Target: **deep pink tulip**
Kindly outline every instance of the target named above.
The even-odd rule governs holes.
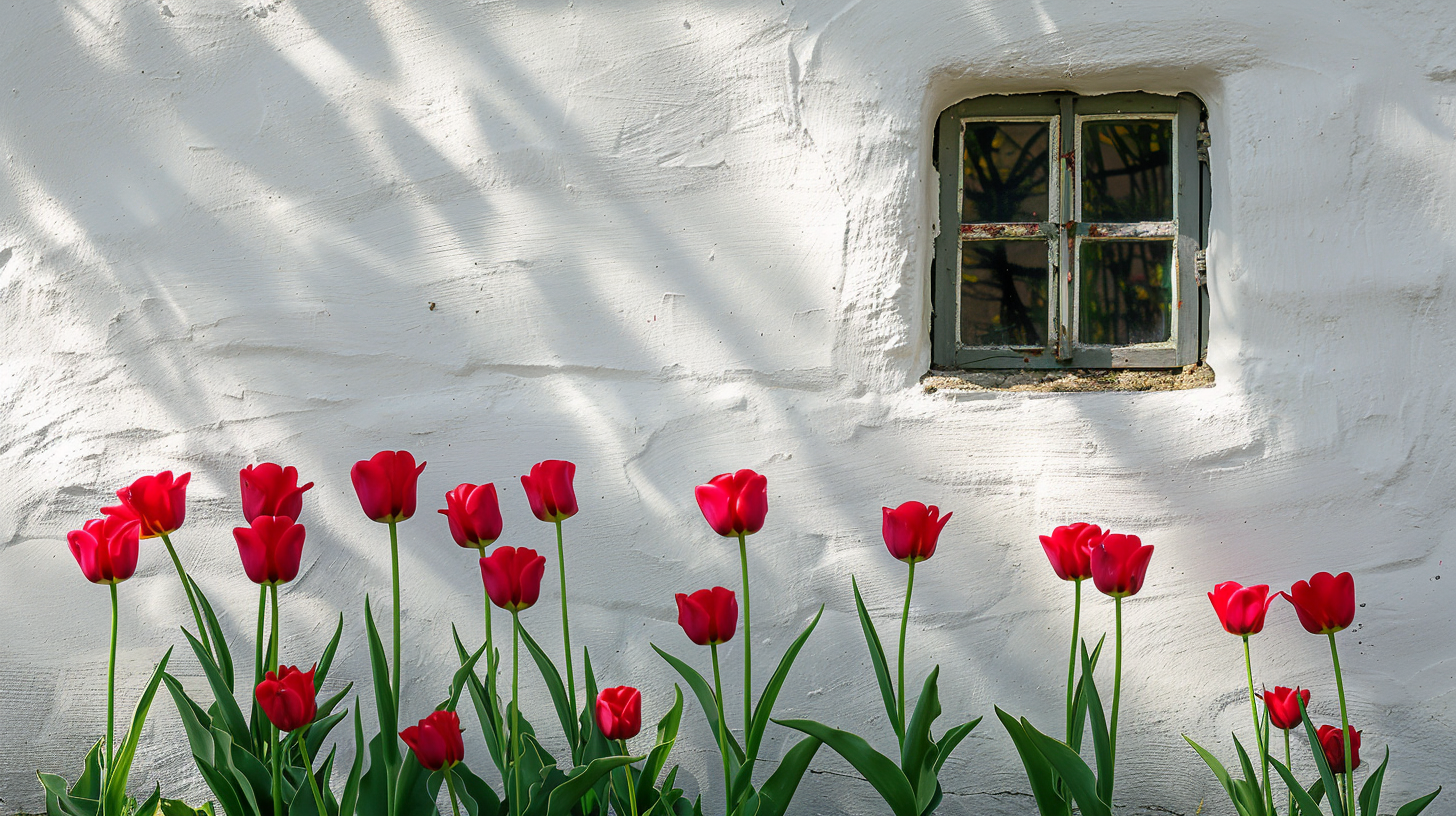
[[[485,590],[492,603],[510,612],[518,612],[532,606],[538,600],[546,559],[531,548],[498,547],[491,555],[479,559]]]
[[[256,516],[249,527],[236,527],[233,531],[245,571],[250,580],[259,585],[278,585],[292,581],[298,575],[305,536],[305,528],[286,515],[273,516]]]
[[[738,605],[734,591],[721,587],[716,587],[687,594],[679,593],[675,595],[679,613],[679,624],[692,642],[701,645],[717,645],[731,640],[736,631],[738,616]]]
[[[904,503],[893,509],[882,507],[882,535],[887,548],[894,558],[911,564],[929,559],[934,554],[940,533],[953,514],[948,512],[940,518],[938,506],[933,505],[927,506],[919,502],[912,501]]]
[[[181,527],[185,517],[185,494],[191,473],[185,473],[175,479],[171,471],[164,471],[154,476],[144,476],[116,492],[121,505],[100,508],[103,514],[124,519],[134,519],[140,521],[140,537],[144,539],[167,535]]]
[[[1043,535],[1038,537],[1052,566],[1059,579],[1071,581],[1083,580],[1092,577],[1090,558],[1092,546],[1100,541],[1104,533],[1099,526],[1083,522],[1056,527],[1050,536]]]
[[[500,537],[503,524],[496,489],[493,484],[477,485],[464,483],[446,494],[447,508],[437,511],[447,517],[450,533],[460,547],[483,549]]]
[[[1300,622],[1311,634],[1332,634],[1351,626],[1356,608],[1353,577],[1348,571],[1335,576],[1327,572],[1321,572],[1314,575],[1307,581],[1296,582],[1289,593],[1280,593],[1294,605]]]
[[[69,532],[67,536],[68,545],[83,574],[89,581],[99,584],[116,584],[133,576],[138,561],[140,524],[137,520],[114,516],[86,521],[82,529]]]
[[[273,463],[262,463],[243,468],[239,471],[242,507],[245,520],[250,523],[259,516],[286,516],[297,522],[302,507],[302,494],[314,486],[313,482],[298,486],[298,470],[291,466],[283,467]]]
[[[641,696],[638,689],[628,686],[602,689],[597,698],[595,714],[596,723],[603,736],[609,740],[627,740],[637,735],[641,728]]]
[[[397,522],[409,519],[415,513],[417,480],[427,463],[421,462],[416,466],[414,457],[408,451],[381,451],[369,459],[356,462],[351,471],[351,478],[362,508],[367,517],[381,523]]]
[[[1277,686],[1272,690],[1264,690],[1261,696],[1268,710],[1270,722],[1274,727],[1287,731],[1298,727],[1303,720],[1300,704],[1300,698],[1307,709],[1312,693],[1307,689],[1281,687]]]
[[[464,750],[460,721],[456,712],[440,710],[432,713],[419,721],[417,725],[408,727],[399,733],[400,737],[414,753],[421,766],[430,771],[436,771],[453,766],[463,761]]]
[[[529,474],[520,477],[533,514],[541,521],[556,522],[572,517],[579,511],[573,483],[576,467],[572,462],[561,460],[546,460],[532,466]]]
[[[255,697],[264,713],[271,723],[281,731],[290,732],[311,724],[317,712],[316,693],[314,681],[316,666],[305,673],[293,666],[280,666],[277,672],[269,671],[255,689]]]
[[[1131,596],[1139,592],[1143,584],[1147,567],[1154,549],[1152,545],[1142,545],[1138,536],[1107,533],[1091,548],[1090,563],[1094,583],[1099,591],[1114,598]]]
[[[1341,774],[1345,772],[1344,731],[1340,728],[1333,725],[1323,725],[1318,728],[1317,736],[1326,759],[1332,773]],[[1350,770],[1358,768],[1360,764],[1359,750],[1361,739],[1361,732],[1356,730],[1351,725],[1350,730],[1351,761]]]
[[[1268,584],[1245,587],[1235,581],[1220,582],[1208,596],[1221,623],[1228,633],[1243,636],[1260,633],[1263,627],[1266,613],[1275,596],[1270,596]]]
[[[765,476],[747,468],[736,472],[717,475],[706,484],[695,487],[695,496],[705,518],[714,531],[725,538],[756,533],[763,527],[768,507]]]

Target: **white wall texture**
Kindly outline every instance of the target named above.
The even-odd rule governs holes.
[[[386,531],[361,516],[346,475],[353,460],[400,447],[426,458],[420,515],[403,526],[406,716],[422,716],[448,681],[451,620],[470,642],[482,638],[479,573],[433,511],[458,481],[496,481],[506,507],[505,543],[551,550],[551,528],[531,518],[516,477],[543,457],[576,460],[582,514],[567,525],[575,642],[591,647],[603,683],[643,686],[650,720],[667,706],[674,677],[649,642],[707,662],[677,629],[672,593],[737,582],[736,553],[701,521],[691,488],[721,471],[752,466],[770,477],[770,524],[751,540],[760,674],[821,603],[828,607],[781,700],[780,714],[818,717],[890,744],[848,589],[853,572],[891,640],[905,573],[879,543],[879,506],[916,498],[955,511],[935,559],[920,569],[909,652],[914,677],[940,663],[947,724],[1005,707],[1058,730],[1071,591],[1047,568],[1035,535],[1082,518],[1138,534],[1158,548],[1144,592],[1130,603],[1119,799],[1136,812],[1230,812],[1183,732],[1230,756],[1229,731],[1249,728],[1238,641],[1219,630],[1203,593],[1223,579],[1287,585],[1318,570],[1353,570],[1362,607],[1343,647],[1354,717],[1370,758],[1391,745],[1390,803],[1455,781],[1456,657],[1447,559],[1455,556],[1451,355],[1455,352],[1456,7],[1444,0],[1185,0],[550,2],[26,0],[4,8],[0,93],[0,401],[0,793],[5,811],[41,807],[36,767],[70,774],[103,722],[108,593],[83,581],[63,540],[124,482],[166,468],[195,474],[179,549],[244,645],[257,599],[233,546],[238,467],[265,459],[295,465],[319,486],[307,495],[305,571],[283,594],[286,660],[312,660],[343,610],[347,641],[335,677],[364,680],[363,595],[388,596]],[[936,180],[929,153],[936,114],[968,95],[1056,90],[1197,92],[1209,109],[1214,200],[1209,259],[1215,389],[1151,394],[922,394],[915,381],[928,368],[928,288]],[[148,541],[136,579],[122,585],[121,700],[128,711],[149,669],[191,616],[165,553]],[[991,716],[949,763],[945,813],[1022,814],[1033,808],[1010,741]],[[1282,601],[1254,645],[1258,682],[1313,686],[1318,717],[1338,718],[1324,639],[1305,634]],[[155,706],[133,777],[201,801],[179,719],[165,694]],[[796,799],[796,813],[881,813],[871,789],[824,749]],[[675,756],[710,806],[720,796],[712,739],[694,707]],[[550,649],[560,644],[551,582],[527,622]],[[1085,622],[1093,635],[1111,627],[1111,604],[1097,597]],[[179,650],[174,671],[205,696],[195,661]],[[552,721],[542,686],[530,682],[526,711]],[[466,751],[484,756],[471,714]]]

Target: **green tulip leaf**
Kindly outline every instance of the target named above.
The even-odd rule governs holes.
[[[1240,816],[1250,816],[1239,806],[1239,802],[1234,790],[1231,777],[1220,761],[1213,755],[1186,735],[1183,735],[1185,740],[1198,754],[1202,758],[1213,773],[1230,800],[1239,810]]]
[[[1030,785],[1041,816],[1065,816],[1068,812],[1067,802],[1060,792],[1056,775],[1050,763],[1027,734],[1021,721],[995,706],[995,713],[1011,737],[1025,768]]]
[[[338,816],[354,816],[358,801],[365,751],[356,749],[354,760],[344,786],[339,802]],[[356,697],[354,708],[354,724],[355,746],[365,746],[360,709],[360,700]]]
[[[1038,731],[1024,716],[1021,721],[1025,734],[1036,748],[1042,753],[1064,783],[1084,816],[1111,816],[1110,806],[1098,794],[1098,780],[1082,758],[1067,745]]]
[[[222,628],[209,601],[195,580],[188,576],[187,580],[192,586],[196,599],[200,602],[204,616],[204,622],[209,632],[215,659],[221,674],[230,692],[235,688],[234,663],[230,652],[227,647]]]
[[[371,666],[377,716],[381,739],[380,744],[384,766],[383,772],[393,776],[402,765],[397,736],[398,730],[398,717],[389,668],[385,655],[385,649],[372,615],[370,600],[366,595],[366,630]]]
[[[1097,766],[1097,795],[1103,802],[1111,802],[1115,773],[1115,758],[1113,754],[1107,722],[1095,682],[1095,666],[1093,656],[1087,652],[1085,640],[1080,644],[1082,674],[1079,682],[1083,690],[1083,703],[1088,713],[1091,724],[1095,762]],[[1101,641],[1096,649],[1101,649]]]
[[[575,752],[578,740],[578,730],[574,712],[571,706],[569,696],[559,672],[550,658],[530,635],[522,624],[519,628],[523,641],[530,652],[546,684],[556,710],[557,716],[569,744]]]
[[[1297,806],[1302,814],[1309,816],[1318,816],[1320,812],[1317,799],[1305,790],[1289,769],[1273,757],[1269,757],[1270,764],[1283,779],[1289,792],[1293,796]],[[1338,794],[1330,798],[1332,808],[1339,798]],[[1333,791],[1339,791],[1336,787]]]
[[[934,764],[934,771],[937,777],[950,755],[963,739],[967,736],[978,726],[983,718],[979,717],[974,720],[952,728],[945,733],[937,745],[937,753]]]
[[[794,661],[821,618],[824,608],[822,604],[816,615],[785,652],[770,680],[759,697],[744,745],[745,759],[742,766],[734,772],[731,799],[738,802],[751,784],[752,773],[761,745],[763,736],[771,716],[773,707],[792,667]]]
[[[1074,751],[1080,753],[1085,724],[1088,702],[1086,694],[1086,684],[1085,679],[1092,674],[1084,671],[1078,678],[1074,688],[1074,698],[1072,719],[1069,744]],[[1090,665],[1094,673],[1105,642],[1105,635],[1099,639],[1090,656]],[[1085,653],[1085,639],[1080,645],[1080,649]]]
[[[1418,816],[1441,792],[1442,788],[1439,787],[1431,793],[1410,802],[1398,809],[1396,816]]]
[[[712,687],[699,673],[684,662],[652,644],[652,648],[680,674],[694,692],[708,722],[716,744],[718,744],[719,726],[717,715],[717,699]],[[744,763],[744,754],[730,728],[724,728],[726,741],[730,749],[730,777]]]
[[[810,736],[799,741],[785,755],[779,765],[756,793],[759,800],[756,810],[758,816],[783,816],[787,807],[818,749],[822,743],[818,738]]]
[[[920,785],[921,769],[936,748],[930,738],[930,728],[941,712],[937,685],[939,666],[936,666],[925,679],[921,692],[906,726],[904,737],[901,742],[901,770],[917,795],[921,794]]]
[[[851,576],[858,617],[863,631],[874,671],[888,719],[897,736],[897,740],[903,739],[903,727],[898,714],[898,702],[881,641],[859,591],[855,577]]]
[[[480,682],[478,674],[473,671],[465,676],[465,682],[475,708],[485,741],[492,760],[499,772],[504,776],[507,768],[505,753],[505,727],[494,695],[488,693],[484,685]],[[464,663],[470,655],[456,633],[455,642],[460,661]]]
[[[315,692],[321,691],[331,668],[342,636],[344,623],[344,615],[340,613],[335,631],[320,658],[315,665]],[[216,642],[221,638],[215,638]]]
[[[68,788],[65,780],[58,775],[38,772],[38,777],[46,793],[48,813],[52,811],[51,805],[54,804],[54,809],[64,816],[97,816],[99,804],[98,800],[74,797]]]
[[[1379,797],[1384,775],[1389,759],[1389,748],[1387,747],[1382,762],[1374,772],[1368,777],[1359,794],[1358,799],[1359,809],[1361,816],[1376,816],[1378,809]]]
[[[130,728],[116,751],[113,763],[106,771],[106,779],[101,800],[103,811],[109,816],[122,814],[128,779],[143,727],[154,697],[161,683],[172,650],[169,648],[155,668],[135,708]]]
[[[1252,789],[1254,802],[1258,806],[1255,810],[1255,816],[1265,816],[1264,798],[1259,783],[1258,776],[1251,762],[1248,754],[1235,734],[1231,735],[1238,756],[1244,776],[1243,781],[1248,788]],[[1236,781],[1236,789],[1240,788]]]
[[[916,798],[909,781],[894,761],[874,749],[862,738],[854,734],[836,729],[811,720],[774,720],[781,725],[801,731],[827,745],[852,765],[872,785],[896,816],[918,816]]]
[[[193,701],[187,695],[180,683],[169,674],[164,674],[163,679],[173,699],[184,727],[194,758],[211,765],[214,761],[213,746],[211,734],[211,721],[207,714]]]
[[[646,756],[624,757],[619,755],[599,758],[579,768],[563,782],[550,792],[546,808],[546,816],[568,816],[584,794],[606,775],[616,768],[644,760]]]
[[[637,789],[640,796],[655,787],[676,740],[680,725],[684,702],[680,687],[674,683],[675,700],[673,705],[658,723],[655,744],[649,753],[640,775]]]
[[[215,720],[220,716],[223,725],[234,740],[252,741],[249,728],[226,680],[204,646],[188,630],[182,629],[183,633],[197,658],[214,697]]]
[[[1346,816],[1344,798],[1340,794],[1332,772],[1325,757],[1324,752],[1307,711],[1301,694],[1293,696],[1300,709],[1302,720],[1321,779],[1328,794],[1327,798],[1331,808],[1332,816]]]

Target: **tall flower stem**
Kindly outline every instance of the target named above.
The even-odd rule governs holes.
[[[1071,644],[1068,669],[1066,715],[1066,741],[1070,745],[1072,739],[1074,712],[1074,694],[1079,637],[1079,631],[1081,600],[1081,584],[1083,579],[1079,578],[1074,580],[1075,590],[1074,613]]]
[[[749,590],[747,554],[746,549],[746,533],[738,533],[744,605],[744,708],[745,736],[751,731],[752,713],[752,663],[751,606]]]
[[[486,637],[487,679],[487,715],[492,721],[491,725],[494,726],[498,713],[496,706],[496,696],[497,692],[495,652],[493,642],[492,619],[493,619],[492,606],[487,593],[484,597],[484,613]],[[478,547],[482,559],[485,559],[485,546]]]
[[[397,522],[391,520],[388,524],[391,544],[392,594],[393,608],[392,612],[393,642],[392,690],[396,711],[399,706],[401,690],[401,637],[400,616],[401,602],[400,575],[398,549]]]
[[[510,734],[512,765],[511,769],[514,791],[510,796],[511,812],[517,816],[521,813],[523,804],[520,800],[519,745],[519,713],[518,706],[519,674],[519,627],[518,611],[512,611],[512,654],[513,660],[511,718]]]
[[[719,749],[723,764],[725,792],[725,813],[731,813],[733,809],[731,800],[732,786],[726,736],[728,728],[724,714],[722,684],[718,656],[718,648],[716,643],[710,645],[714,674],[717,709]]]
[[[280,739],[272,744],[272,784],[271,789],[274,816],[282,816],[283,808],[282,779],[281,761],[282,749],[282,743]]]
[[[269,591],[271,606],[271,625],[270,648],[268,657],[270,666],[277,668],[279,664],[279,657],[281,648],[279,630],[279,610],[277,584],[269,585]]]
[[[911,560],[908,564],[908,571],[907,586],[900,630],[898,658],[898,711],[901,728],[905,729],[908,725],[905,719],[906,702],[905,681],[905,648],[915,569],[915,561]]]
[[[1122,670],[1123,646],[1122,621],[1122,597],[1115,597],[1115,633],[1116,641],[1113,700],[1111,709],[1109,727],[1109,752],[1112,758],[1112,764],[1115,772],[1117,733],[1117,726],[1120,698],[1120,686]]]
[[[445,781],[451,801],[453,816],[460,816],[459,807],[454,785],[453,774],[450,766],[445,766],[444,771]],[[320,813],[324,812],[320,805]]]
[[[562,523],[559,519],[555,522],[558,554],[558,564],[561,598],[562,625],[566,664],[568,693],[573,717],[578,713],[576,691],[574,680],[573,660],[570,637],[564,552]],[[574,758],[577,754],[578,746],[572,744],[571,749]]]
[[[1340,706],[1344,755],[1344,765],[1346,812],[1350,816],[1356,813],[1354,799],[1354,788],[1351,777],[1353,776],[1351,741],[1346,698],[1334,632],[1328,635]]]
[[[264,674],[264,643],[265,625],[267,605],[267,586],[260,586],[260,597],[256,630],[254,688],[262,681]]]
[[[111,608],[112,613],[111,620],[110,649],[108,667],[107,698],[107,719],[106,742],[107,759],[106,772],[110,774],[114,760],[113,744],[114,734],[114,686],[118,624],[119,620],[118,609],[118,595],[115,582],[110,584]]]
[[[307,731],[299,735],[297,742],[303,763],[303,768],[308,781],[318,814],[327,814],[323,796],[315,778],[312,761],[308,753],[307,742]]]
[[[1242,637],[1251,710],[1253,717],[1256,737],[1259,742],[1259,748],[1267,810],[1271,815],[1273,812],[1273,801],[1269,778],[1268,742],[1267,735],[1263,730],[1258,713],[1252,673],[1249,636],[1244,634]]]
[[[1289,730],[1284,730],[1284,739],[1286,758],[1286,767],[1292,772],[1292,756],[1290,748],[1290,734]],[[1287,797],[1288,797],[1287,808],[1287,814],[1294,815],[1294,799],[1292,791],[1286,783]]]
[[[638,810],[635,792],[635,786],[632,779],[631,765],[630,763],[623,768],[627,783],[630,811],[630,816],[638,816]],[[628,752],[625,740],[619,740],[619,746],[623,756],[631,756]]]
[[[179,558],[174,547],[166,533],[162,533],[160,536],[169,554],[185,590],[198,632],[199,639],[210,656],[214,656],[212,645],[195,597],[190,579]]]

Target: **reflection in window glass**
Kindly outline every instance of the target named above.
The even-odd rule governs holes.
[[[965,170],[963,223],[1008,222],[1039,222],[1047,220],[1048,194],[1048,153],[1050,141],[1050,126],[1044,122],[1018,123],[991,123],[969,122],[965,124],[964,163]]]
[[[1084,344],[1117,346],[1167,341],[1170,336],[1173,258],[1173,243],[1169,241],[1084,241],[1081,245],[1080,328],[1079,341]]]
[[[1049,278],[1046,240],[1025,241],[976,241],[962,243],[962,268],[960,298],[961,343],[968,346],[1045,346],[1044,331],[1047,324],[1047,298]]]
[[[1082,150],[1082,220],[1088,222],[1121,222],[1164,221],[1173,219],[1172,172],[1172,122],[1167,120],[1092,120],[1083,123]]]

